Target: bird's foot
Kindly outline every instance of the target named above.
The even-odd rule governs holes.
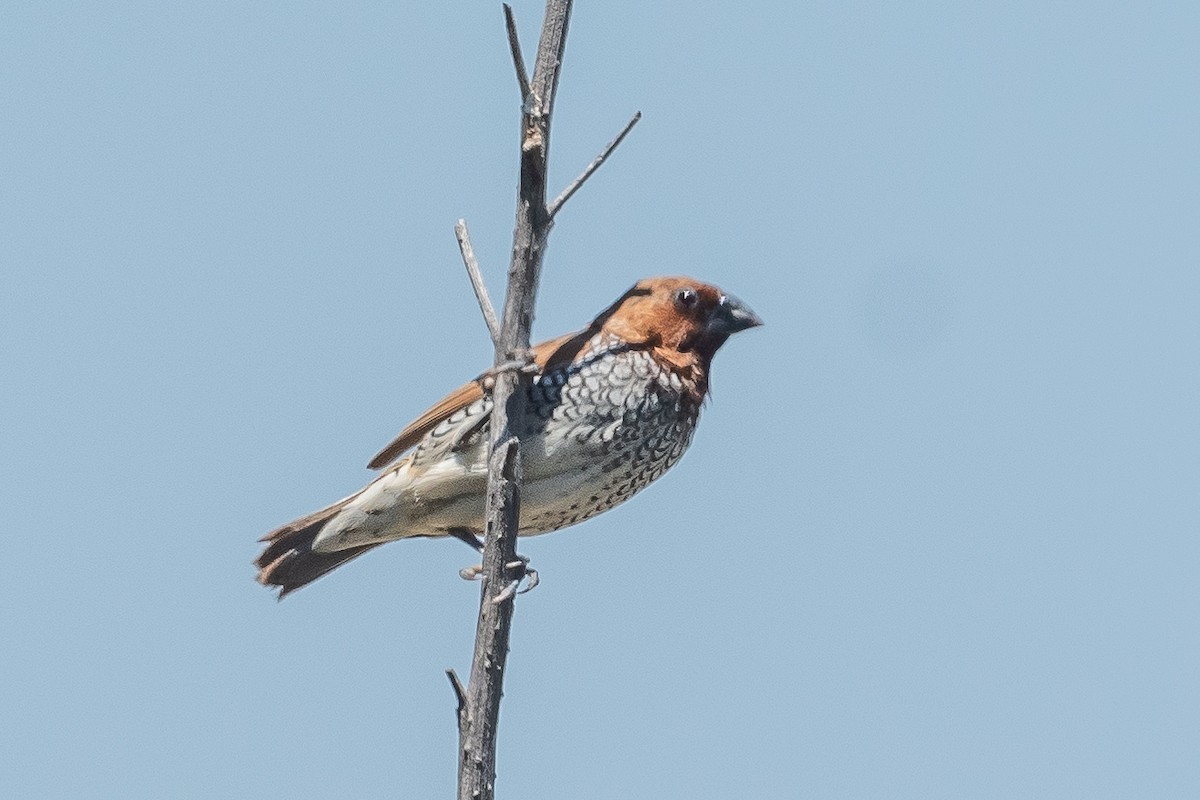
[[[523,350],[513,353],[513,357],[498,364],[481,374],[478,380],[485,391],[491,391],[495,386],[495,379],[504,372],[518,372],[528,374],[535,374],[540,370],[533,358],[533,354],[531,350]]]
[[[517,559],[505,564],[505,569],[509,576],[509,581],[505,586],[492,600],[493,604],[501,603],[511,598],[516,594],[524,594],[536,587],[540,581],[539,572],[529,566],[530,558],[518,554]],[[464,580],[479,580],[483,572],[483,566],[478,564],[462,568],[459,573]],[[521,587],[523,580],[525,585]]]
[[[506,571],[515,576],[492,600],[492,604],[498,604],[509,600],[516,594],[524,594],[535,588],[541,582],[537,571],[529,566],[530,558],[517,553],[517,560],[505,564]],[[525,581],[525,588],[520,588],[521,581]]]
[[[503,602],[516,594],[523,594],[535,588],[540,581],[538,571],[529,567],[530,558],[516,553],[516,560],[505,564],[505,569],[510,575],[509,581],[491,602],[496,603]],[[450,529],[447,533],[482,553],[484,544],[481,539],[469,530],[463,529]],[[483,571],[482,563],[462,568],[458,573],[465,580],[477,580],[481,578]],[[525,588],[520,588],[521,581],[525,581]]]

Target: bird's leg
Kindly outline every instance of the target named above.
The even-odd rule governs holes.
[[[448,534],[471,547],[481,554],[484,546],[483,541],[470,530],[463,528],[449,528]],[[482,564],[477,564],[460,569],[459,575],[465,580],[477,580],[483,572]]]
[[[478,552],[482,553],[484,547],[484,543],[479,537],[469,530],[464,528],[451,528],[446,532],[451,536],[473,548]]]
[[[516,575],[493,600],[494,603],[502,602],[512,597],[514,593],[525,593],[536,587],[541,580],[536,569],[529,568],[530,558],[517,553],[517,560],[505,564],[505,568]],[[470,546],[478,552],[482,553],[484,545],[483,541],[471,531],[463,528],[452,528],[447,531],[449,535]],[[463,567],[459,574],[465,580],[478,580],[483,571],[482,564]],[[526,580],[526,586],[518,590],[521,580]]]

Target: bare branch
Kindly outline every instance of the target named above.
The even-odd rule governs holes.
[[[503,3],[508,40],[523,104],[527,101],[530,95],[530,86],[524,61],[519,42],[514,15],[511,6]]]
[[[524,418],[527,392],[533,378],[526,369],[501,368],[528,353],[535,297],[547,238],[553,223],[546,210],[546,181],[551,113],[559,79],[572,0],[548,0],[531,84],[522,98],[522,134],[516,216],[507,290],[499,338],[495,342],[489,469],[481,579],[481,599],[471,671],[467,691],[467,714],[460,714],[460,736],[458,797],[462,800],[490,800],[494,797],[496,743],[503,683],[515,598],[504,596],[505,588],[525,571],[516,554],[516,536],[519,528],[521,468],[518,437],[509,421]],[[511,12],[505,11],[518,76],[523,72]]]
[[[548,206],[546,211],[552,219],[558,211],[606,160],[642,117],[639,110],[618,134],[568,187],[554,200]]]
[[[493,335],[494,367],[484,376],[484,387],[492,396],[489,438],[488,480],[481,568],[481,596],[470,676],[465,697],[453,672],[448,672],[459,700],[459,800],[493,800],[496,772],[496,747],[501,696],[516,596],[521,579],[527,579],[526,591],[537,584],[538,575],[515,550],[520,516],[521,467],[519,429],[509,421],[522,421],[533,376],[529,346],[535,299],[548,236],[553,224],[553,214],[573,195],[615,149],[640,117],[640,112],[549,208],[546,204],[546,184],[551,118],[561,70],[573,0],[548,0],[532,78],[527,79],[511,7],[504,6],[509,43],[522,94],[522,131],[516,216],[503,316],[497,332],[463,221],[456,227],[464,260]],[[472,531],[451,534],[475,544]]]
[[[500,337],[500,328],[493,305],[483,280],[481,272],[473,250],[465,220],[460,219],[455,226],[455,232],[459,245],[461,255],[494,346],[498,344]]]
[[[569,0],[547,0],[546,8],[531,86],[531,91],[540,103],[540,109],[534,111],[533,115],[547,117],[551,114],[561,72],[567,30],[573,3]]]

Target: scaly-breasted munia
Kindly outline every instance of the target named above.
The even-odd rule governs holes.
[[[747,306],[714,286],[685,277],[661,277],[640,281],[581,331],[544,342],[532,350],[537,373],[528,389],[525,418],[509,422],[521,441],[522,473],[520,535],[541,534],[573,525],[624,502],[674,465],[689,446],[708,387],[711,358],[731,334],[763,323]],[[331,506],[277,528],[260,540],[268,543],[256,562],[260,583],[279,587],[281,597],[379,544],[398,539],[483,533],[491,398],[486,380],[477,379],[456,390],[408,426],[368,464],[384,471],[363,489]]]

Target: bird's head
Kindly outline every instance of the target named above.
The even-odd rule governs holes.
[[[649,345],[674,363],[697,359],[705,370],[714,353],[734,333],[763,324],[761,319],[741,301],[715,286],[687,277],[658,277],[641,280],[599,317],[603,329],[633,344]]]

